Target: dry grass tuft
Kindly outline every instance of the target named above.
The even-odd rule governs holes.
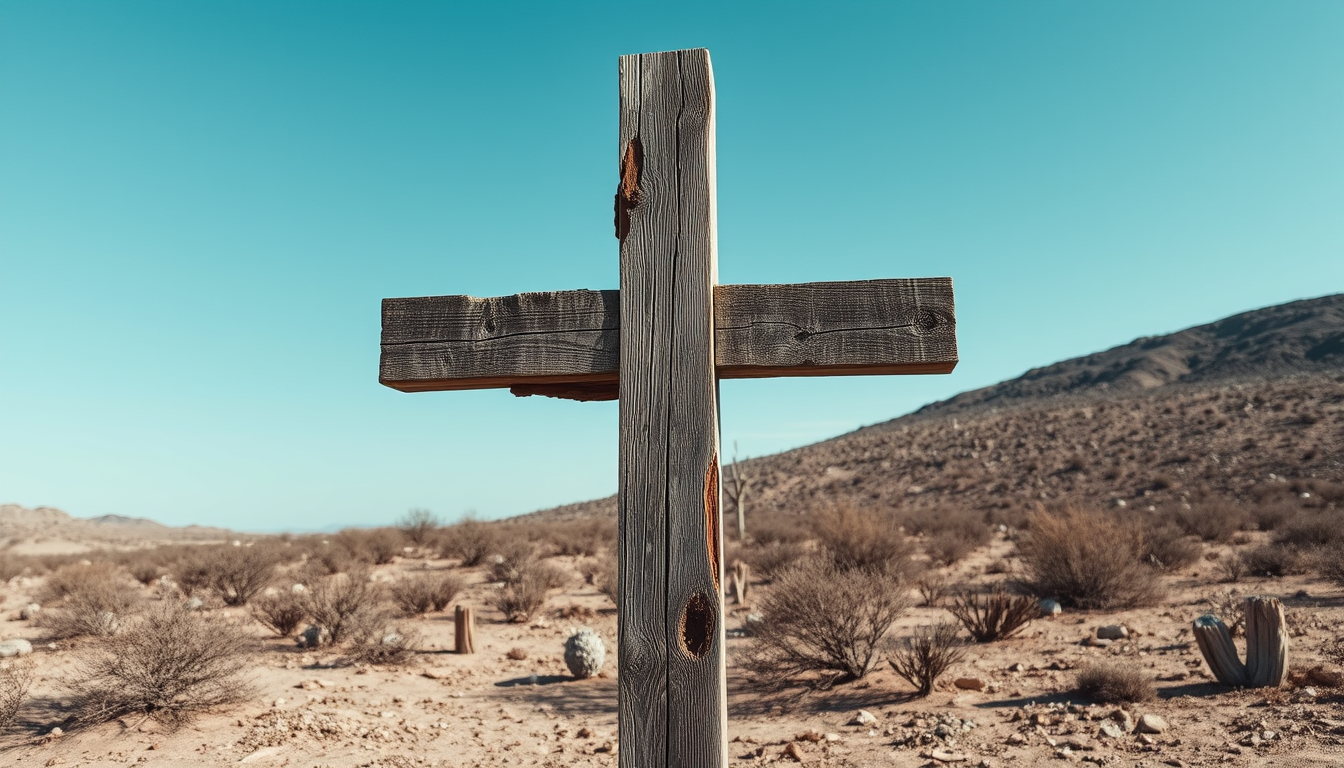
[[[15,659],[0,660],[0,732],[12,726],[25,699],[33,679],[32,665],[25,660]]]
[[[1080,695],[1094,702],[1112,704],[1117,703],[1150,701],[1156,698],[1156,691],[1148,673],[1140,669],[1122,664],[1100,663],[1086,666],[1079,671],[1076,678],[1076,689]]]
[[[862,678],[877,664],[880,645],[895,620],[909,608],[908,590],[899,577],[884,569],[840,568],[829,560],[813,556],[777,577],[772,589],[760,599],[758,608],[763,620],[752,625],[754,641],[743,660],[743,666],[756,675],[761,682],[780,684],[815,672],[830,676],[823,683]]]
[[[941,622],[931,627],[927,626],[918,628],[913,636],[905,639],[903,643],[895,646],[888,652],[888,663],[897,674],[916,687],[918,696],[926,697],[932,693],[936,681],[953,665],[960,662],[965,656],[965,645],[958,635],[957,625],[947,622]]]
[[[1054,598],[1071,607],[1103,610],[1151,605],[1159,601],[1164,591],[1157,572],[1143,561],[1149,550],[1140,526],[1109,513],[1080,511],[1070,508],[1058,512],[1040,511],[1031,517],[1029,530],[1019,545],[1022,560],[1032,587],[1040,596]]]
[[[393,602],[406,616],[417,616],[433,611],[440,611],[449,606],[466,585],[460,576],[448,573],[420,573],[407,576],[392,584],[388,589]]]
[[[1010,637],[1018,633],[1040,614],[1040,605],[1034,597],[1007,594],[998,589],[986,595],[965,593],[959,595],[949,610],[978,643],[986,643]]]
[[[367,571],[356,571],[349,573],[336,574],[309,586],[307,591],[299,595],[299,603],[307,617],[315,624],[330,633],[331,642],[340,643],[356,635],[363,628],[376,619],[381,620],[383,613],[381,606],[384,595],[381,586],[371,581]]]
[[[74,679],[69,685],[77,724],[91,725],[130,715],[142,715],[173,727],[186,723],[199,713],[244,701],[252,689],[241,673],[247,668],[251,640],[238,625],[211,614],[190,611],[167,601],[153,607],[128,625],[123,632],[109,637],[93,648],[80,662]]]

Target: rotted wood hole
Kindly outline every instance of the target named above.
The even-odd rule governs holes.
[[[680,625],[680,638],[683,651],[696,660],[702,658],[711,650],[715,627],[715,616],[710,598],[704,592],[696,592],[690,598],[683,609]]]
[[[639,185],[642,172],[643,155],[642,144],[636,135],[628,143],[620,165],[620,179],[614,201],[616,237],[623,242],[630,229],[630,211],[639,205],[640,199],[640,190]]]

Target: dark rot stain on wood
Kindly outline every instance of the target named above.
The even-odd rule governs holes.
[[[706,473],[704,509],[707,550],[708,559],[715,589],[720,591],[721,565],[721,554],[718,475],[719,465],[716,452],[712,456]]]
[[[620,169],[620,179],[614,201],[615,213],[615,233],[617,238],[623,241],[630,230],[630,218],[629,211],[638,206],[640,199],[639,185],[641,177],[643,161],[643,151],[641,141],[637,136],[631,139],[622,158]]]
[[[695,659],[703,658],[711,649],[715,628],[715,616],[709,596],[702,592],[696,592],[690,597],[682,612],[680,628],[680,637],[683,650],[691,657]]]

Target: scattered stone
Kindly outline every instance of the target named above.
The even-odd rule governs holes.
[[[1041,610],[1042,616],[1055,616],[1062,613],[1062,607],[1058,601],[1048,599],[1039,601],[1039,605]]]
[[[1122,724],[1109,720],[1102,723],[1098,728],[1097,735],[1101,737],[1116,739],[1122,738],[1128,734],[1128,731],[1124,728]]]
[[[1021,663],[1015,663],[1008,667],[1008,671],[1016,673],[1024,672],[1027,668]]]
[[[934,749],[929,752],[922,755],[920,755],[942,763],[950,763],[963,762],[969,759],[965,754],[942,749]]]
[[[1306,670],[1304,674],[1307,680],[1316,685],[1329,688],[1337,688],[1344,687],[1344,671],[1327,667],[1323,665],[1316,665]]]
[[[794,736],[794,741],[800,741],[819,742],[825,737],[819,732],[810,729]]]
[[[590,628],[583,628],[574,633],[565,643],[564,658],[566,665],[576,679],[585,679],[593,677],[600,672],[605,660],[605,647],[599,634]]]
[[[1134,722],[1130,714],[1126,711],[1122,709],[1116,709],[1107,715],[1107,720],[1116,724],[1127,734],[1133,732],[1134,728]]]
[[[962,677],[957,679],[953,682],[956,688],[964,690],[983,691],[986,687],[986,683],[983,679],[968,677]]]
[[[0,642],[0,657],[13,657],[29,655],[32,651],[32,645],[27,639],[17,638]]]
[[[19,614],[20,620],[34,620],[41,611],[41,606],[36,603],[30,603],[20,610]]]
[[[1006,743],[1010,745],[1021,745],[1026,743],[1027,739],[1023,734],[1015,732],[1009,735],[1006,740]]]
[[[1089,636],[1089,637],[1085,639],[1083,644],[1094,647],[1103,648],[1109,647],[1114,642],[1113,640]]]
[[[867,710],[860,709],[856,714],[852,720],[847,724],[852,725],[865,726],[877,723],[879,719]]]
[[[1139,734],[1137,738],[1138,741],[1145,746],[1152,746],[1156,745],[1156,740],[1149,735],[1145,734]]]
[[[841,737],[839,733],[829,732],[825,734],[825,741],[833,743],[841,741]]]
[[[801,763],[806,762],[806,755],[798,745],[797,742],[791,742],[785,746],[782,756],[790,758],[795,761]]]
[[[506,655],[510,660],[524,660],[528,658],[528,654],[525,649],[518,647],[514,647],[509,650]]]
[[[1165,732],[1169,729],[1169,725],[1162,717],[1152,714],[1144,714],[1139,719],[1135,728],[1137,733],[1150,734],[1160,734]]]
[[[48,735],[55,737],[59,737],[63,735],[64,732],[62,728],[58,727],[54,727],[50,730]]]
[[[1122,625],[1108,625],[1099,627],[1096,629],[1096,638],[1104,640],[1110,640],[1127,639],[1130,635],[1128,629]]]
[[[594,735],[590,728],[584,726],[579,729],[576,733],[576,738],[580,738],[585,739],[590,738]]]
[[[296,643],[299,647],[308,648],[316,648],[330,644],[331,640],[331,636],[330,631],[323,627],[315,625],[309,625],[296,639]]]

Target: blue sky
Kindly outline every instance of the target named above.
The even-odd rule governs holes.
[[[813,442],[1054,361],[1261,306],[1344,290],[1344,3],[1144,2],[693,3],[71,2],[0,0],[0,502],[58,506],[76,515],[125,514],[259,531],[386,523],[413,507],[492,518],[612,493],[616,482],[616,405],[514,398],[504,391],[402,394],[376,384],[380,298],[617,287],[617,245],[610,228],[617,159],[617,55],[689,47],[710,48],[717,85],[720,281],[781,282],[948,275],[955,279],[962,363],[951,376],[730,381],[722,385],[723,442],[753,456]]]

